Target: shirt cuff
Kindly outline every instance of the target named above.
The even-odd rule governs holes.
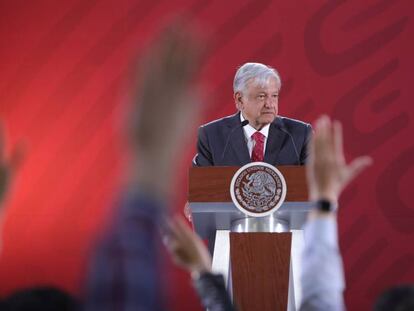
[[[309,245],[309,243],[318,243],[330,246],[331,247],[338,248],[338,243],[337,222],[335,218],[327,217],[317,218],[308,221],[305,226],[304,229],[305,245]]]

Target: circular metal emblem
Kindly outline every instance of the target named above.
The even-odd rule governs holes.
[[[285,180],[283,176],[278,169],[271,165],[263,162],[254,162],[245,165],[236,172],[231,181],[230,190],[231,197],[233,202],[240,211],[250,216],[259,217],[266,216],[276,211],[281,206],[285,199],[287,188]]]

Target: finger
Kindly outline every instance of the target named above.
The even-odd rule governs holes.
[[[316,134],[316,138],[320,140],[324,140],[327,134],[327,130],[328,126],[329,118],[327,115],[322,115],[316,122],[316,131],[315,129]]]
[[[315,157],[315,161],[318,161],[321,157],[325,157],[328,153],[328,143],[327,143],[329,139],[330,121],[328,116],[324,115],[323,115],[317,120],[316,124],[315,137],[315,147],[314,151]]]
[[[349,175],[347,182],[349,182],[357,176],[365,169],[373,163],[373,161],[371,157],[367,156],[362,156],[364,157],[359,157],[355,159],[350,163],[348,167]]]
[[[166,228],[165,236],[169,239],[179,240],[181,235],[180,234],[179,229],[174,219],[170,219],[166,221],[166,223],[165,230]]]
[[[335,155],[335,131],[333,123],[329,117],[327,116],[324,126],[324,133],[325,135],[323,145],[323,153],[324,159],[328,159],[328,158],[332,159]]]
[[[305,168],[306,168],[308,178],[313,176],[314,165],[315,161],[315,137],[313,136],[310,141],[308,146],[309,150],[309,154]]]
[[[334,150],[335,154],[339,164],[341,164],[345,163],[345,159],[343,149],[343,135],[342,126],[340,122],[338,121],[334,121],[333,124],[333,130]]]
[[[315,135],[313,134],[309,142],[308,149],[309,147],[309,157],[313,160],[314,160],[315,146]]]
[[[195,234],[193,232],[185,222],[182,217],[177,215],[175,218],[175,223],[177,224],[177,228],[182,238],[187,241],[192,240]]]
[[[173,243],[173,239],[172,236],[168,235],[169,234],[164,234],[162,238],[162,241],[165,246],[166,246],[168,250],[172,250],[172,248],[171,244]]]
[[[174,71],[177,60],[177,55],[179,58],[179,49],[178,47],[180,43],[180,38],[178,28],[176,24],[174,27],[169,27],[161,36],[159,52],[160,50],[160,62],[162,65],[160,69],[165,71],[165,75]]]
[[[198,249],[200,244],[201,246],[203,243],[200,237],[195,233],[192,230],[184,220],[182,217],[176,217],[176,221],[177,227],[180,231],[180,240],[183,244],[183,247],[187,249],[194,250]]]
[[[191,211],[190,213],[187,209],[184,214],[185,218],[191,223],[192,222]]]
[[[187,220],[191,223],[192,223],[192,215],[190,210],[187,210],[187,213],[185,215]]]
[[[180,254],[179,253],[186,249],[188,245],[188,241],[186,240],[185,236],[180,233],[179,226],[176,222],[175,220],[172,220],[168,222],[169,230],[163,237],[163,242],[164,244],[170,252],[171,253],[175,255],[173,256],[180,256]]]
[[[315,131],[317,134],[320,133],[320,132],[327,117],[326,115],[321,115],[315,122]]]
[[[163,47],[165,51],[164,55],[165,67],[164,65],[166,77],[174,80],[170,83],[186,83],[190,78],[197,67],[198,63],[199,55],[198,41],[192,31],[191,26],[193,26],[183,22],[175,22],[171,27],[171,24],[167,33],[168,40],[165,40],[165,44]]]
[[[183,213],[186,218],[191,222],[191,213],[190,209],[189,204],[187,201],[184,207]]]
[[[199,71],[201,67],[201,47],[198,40],[195,40],[193,34],[189,34],[187,39],[183,43],[183,50],[181,54],[183,59],[179,65],[181,70],[182,76],[183,77],[182,82],[187,83],[194,83],[194,77]]]
[[[313,139],[314,155],[318,149],[319,143],[320,145],[322,131],[323,123],[323,119],[324,118],[320,117],[316,120],[315,125],[315,132],[313,136]]]
[[[175,262],[176,259],[179,255],[181,246],[176,240],[167,238],[165,238],[164,237],[163,242],[166,248],[171,255]]]
[[[184,245],[189,242],[186,234],[183,230],[183,225],[178,221],[177,217],[173,217],[166,222],[166,225],[168,232],[166,235],[166,237],[178,245]]]
[[[199,63],[201,51],[201,47],[200,42],[198,36],[198,32],[194,23],[183,22],[177,25],[177,58],[179,61],[179,66],[183,73],[184,73],[183,77],[188,77],[197,66]]]

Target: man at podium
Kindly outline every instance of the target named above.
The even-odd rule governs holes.
[[[233,86],[235,106],[239,110],[236,114],[222,118],[200,126],[198,132],[197,153],[193,160],[193,166],[241,166],[250,162],[261,161],[274,165],[303,165],[306,161],[308,155],[307,148],[311,135],[312,129],[310,124],[278,115],[278,102],[281,85],[280,76],[274,68],[260,63],[246,63],[239,68],[235,75]]]

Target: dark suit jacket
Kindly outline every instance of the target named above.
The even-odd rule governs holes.
[[[193,163],[194,166],[241,166],[251,162],[246,141],[240,119],[240,114],[239,112],[234,115],[222,118],[211,122],[201,126],[198,131],[197,154],[194,158]],[[307,146],[311,137],[312,129],[311,125],[297,120],[278,116],[270,125],[264,158],[264,162],[274,165],[303,165],[306,161],[308,154]]]

